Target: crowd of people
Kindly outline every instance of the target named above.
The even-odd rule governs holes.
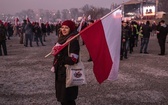
[[[33,41],[35,41],[37,46],[39,46],[39,39],[42,46],[45,46],[44,42],[47,41],[45,37],[54,31],[58,37],[57,44],[63,44],[71,37],[75,35],[80,31],[90,25],[94,23],[94,20],[85,21],[81,24],[74,24],[76,23],[70,20],[67,20],[61,23],[55,24],[57,25],[52,25],[47,22],[46,24],[42,23],[35,22],[31,23],[29,19],[25,20],[23,20],[23,23],[19,25],[13,25],[9,23],[4,23],[0,20],[0,56],[2,56],[2,51],[1,46],[2,46],[4,54],[5,55],[7,55],[7,51],[6,42],[7,38],[9,41],[11,36],[17,36],[17,34],[20,38],[20,44],[22,44],[26,47],[31,46],[29,47],[33,47],[32,42]],[[140,46],[139,53],[149,54],[148,49],[148,43],[149,43],[152,32],[157,35],[158,41],[160,47],[160,51],[159,55],[165,55],[165,47],[166,39],[168,31],[168,26],[166,25],[164,20],[162,20],[157,24],[155,23],[151,24],[150,21],[146,21],[146,23],[141,23],[139,24],[135,21],[128,22],[122,21],[121,42],[120,60],[127,59],[128,57],[128,51],[131,55],[134,51],[134,47],[137,47],[139,42],[140,42]],[[77,38],[70,42],[69,55],[68,52],[68,46],[67,46],[56,55],[54,55],[54,59],[53,63],[55,75],[55,82],[56,96],[57,100],[62,104],[60,105],[76,105],[75,99],[77,98],[78,94],[78,86],[75,86],[66,88],[65,83],[66,85],[66,68],[64,65],[68,64],[69,65],[73,65],[78,62],[79,58],[79,55],[80,47],[78,38]],[[90,56],[88,61],[92,61],[92,59]],[[84,41],[83,44],[84,46]]]
[[[11,37],[14,36],[18,36],[20,39],[18,43],[22,44],[26,47],[31,46],[29,47],[33,47],[32,42],[34,41],[36,42],[36,46],[39,46],[39,41],[43,47],[44,46],[45,46],[44,42],[46,42],[46,36],[48,36],[55,31],[57,36],[59,32],[58,31],[60,27],[60,23],[55,25],[53,24],[49,24],[48,22],[44,23],[34,22],[29,22],[31,21],[27,18],[28,19],[24,19],[23,22],[19,23],[20,22],[11,23],[13,22],[2,22],[4,21],[0,20],[0,57],[4,52],[4,55],[7,55],[7,51],[6,40],[11,40]],[[1,52],[3,51],[3,53]]]
[[[161,53],[157,54],[162,56],[165,55],[165,49],[166,39],[168,32],[168,27],[163,19],[158,24],[154,22],[151,25],[150,21],[146,21],[146,23],[138,23],[135,21],[127,22],[129,21],[122,21],[121,44],[120,59],[123,60],[123,58],[127,59],[128,57],[128,50],[130,54],[133,52],[134,47],[138,47],[137,46],[140,41],[140,46],[139,53],[149,54],[148,49],[148,44],[150,40],[150,36],[153,35],[157,35],[158,42],[160,47],[160,52]]]

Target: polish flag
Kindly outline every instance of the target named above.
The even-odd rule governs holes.
[[[87,27],[79,33],[84,41],[86,46],[93,61],[94,66],[93,67],[93,71],[96,78],[99,83],[101,83],[106,80],[116,80],[118,76],[118,72],[120,59],[120,52],[121,34],[121,10],[117,9],[116,9],[105,16],[91,25]]]
[[[98,82],[101,83],[106,80],[116,80],[118,76],[119,65],[120,59],[120,54],[121,34],[121,19],[122,15],[121,14],[121,10],[118,9],[122,6],[119,7],[102,18],[91,25],[87,27],[78,34],[70,38],[69,39],[69,40],[62,45],[57,44],[53,47],[51,52],[44,57],[47,57],[52,54],[55,55],[59,53],[64,47],[68,45],[69,42],[80,35],[84,41],[87,48],[90,54],[93,61],[94,66],[93,67],[93,71]]]

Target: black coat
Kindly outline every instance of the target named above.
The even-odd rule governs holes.
[[[150,38],[150,33],[152,30],[152,28],[147,24],[143,26],[142,25],[142,30],[143,38]]]
[[[3,25],[1,26],[0,27],[0,42],[3,41],[7,40],[6,39],[6,33],[7,33],[6,29]]]
[[[54,60],[55,74],[55,83],[56,93],[56,97],[59,102],[65,102],[69,100],[75,100],[77,98],[78,92],[78,87],[76,86],[71,87],[67,88],[66,87],[66,69],[65,65],[67,65],[65,64],[72,65],[76,63],[71,59],[72,58],[68,56],[68,46],[66,46],[57,56],[56,55]],[[79,48],[79,43],[77,39],[74,39],[74,40],[70,42],[70,47],[69,51],[70,53],[74,53],[78,55],[79,55],[80,47]]]
[[[166,39],[166,37],[168,32],[168,28],[165,24],[165,26],[158,26],[157,32],[158,31],[159,31],[158,36],[157,35],[158,39]]]
[[[122,34],[121,39],[123,39],[128,40],[129,36],[129,27],[128,26],[124,27],[122,25]]]
[[[38,26],[35,26],[34,28],[34,32],[36,37],[42,37],[41,30],[42,29]]]

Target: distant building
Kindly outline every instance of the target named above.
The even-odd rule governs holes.
[[[130,1],[123,3],[123,7],[124,5],[123,10],[124,10],[123,13],[124,17],[127,17],[135,19],[140,19],[149,18],[147,19],[155,18],[156,12],[156,4],[155,0],[130,0]]]

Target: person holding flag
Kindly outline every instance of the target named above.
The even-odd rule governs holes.
[[[121,37],[121,21],[122,13],[120,8],[122,7],[120,5],[119,7],[109,13],[95,22],[79,32],[80,33],[71,37],[70,38],[71,34],[66,36],[63,38],[60,37],[57,44],[53,47],[51,52],[46,55],[45,57],[47,57],[52,54],[55,55],[60,56],[59,53],[64,51],[64,47],[66,50],[68,43],[74,42],[74,39],[78,37],[80,35],[84,41],[90,55],[92,59],[93,63],[93,72],[97,80],[100,84],[106,80],[108,80],[112,81],[117,79],[118,75],[119,66],[120,58]],[[75,53],[72,58],[73,58],[79,53]],[[61,30],[62,33],[65,27],[62,27]],[[57,57],[56,60],[53,61],[57,64]],[[62,64],[65,64],[65,58],[63,58],[64,63]],[[62,44],[62,39],[65,39]],[[76,49],[78,44],[76,42]],[[64,22],[63,26],[65,24]],[[96,37],[94,36],[95,34],[96,36]],[[71,58],[70,62],[72,60]]]
[[[61,104],[62,105],[76,105],[75,99],[77,98],[78,94],[78,86],[75,86],[66,88],[66,69],[65,65],[73,65],[78,62],[80,48],[79,43],[79,42],[76,37],[71,41],[68,43],[66,42],[70,39],[70,38],[76,36],[78,32],[77,33],[76,27],[74,22],[70,20],[67,20],[63,22],[60,29],[60,34],[58,38],[58,40],[56,44],[53,48],[52,54],[54,55],[54,59],[53,63],[55,75],[55,84],[56,94],[57,102],[58,100]],[[61,50],[58,48],[62,47],[61,48]],[[59,52],[56,51],[59,49],[59,51]],[[66,43],[68,44],[64,45]],[[68,47],[68,46],[69,46],[69,50]]]

